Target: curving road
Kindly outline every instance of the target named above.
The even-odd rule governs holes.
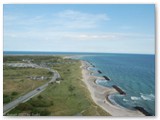
[[[14,108],[19,104],[27,101],[31,98],[45,90],[49,83],[54,82],[55,82],[57,78],[60,78],[60,76],[58,72],[57,71],[50,68],[44,67],[39,66],[39,68],[43,68],[48,70],[54,74],[50,81],[39,87],[22,96],[21,96],[15,100],[3,106],[3,114],[5,114],[9,111]]]

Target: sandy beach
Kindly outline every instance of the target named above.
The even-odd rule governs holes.
[[[136,117],[141,116],[145,116],[144,114],[137,110],[130,110],[126,108],[121,107],[114,105],[107,99],[105,99],[109,97],[106,97],[114,93],[119,93],[113,88],[112,88],[101,86],[95,83],[95,80],[98,78],[95,76],[90,75],[90,70],[89,72],[88,67],[90,67],[90,64],[89,63],[85,61],[81,61],[82,66],[81,66],[83,78],[83,80],[85,84],[90,92],[92,98],[95,103],[107,112],[111,114],[113,116],[123,116],[125,117],[130,116],[134,116]]]

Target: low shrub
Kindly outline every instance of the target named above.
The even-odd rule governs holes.
[[[31,116],[47,116],[51,114],[51,112],[46,109],[42,110],[35,108],[34,107],[30,113]]]
[[[3,103],[9,103],[11,99],[10,97],[3,97]]]
[[[13,96],[18,95],[18,92],[15,92],[15,91],[10,94]]]
[[[15,108],[22,111],[31,110],[33,108],[32,105],[26,102],[27,103],[21,103]]]

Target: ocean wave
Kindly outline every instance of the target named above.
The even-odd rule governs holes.
[[[91,70],[92,68],[93,67],[88,67],[87,70]]]
[[[112,104],[121,108],[126,108],[122,106],[117,102],[115,101],[114,96],[117,96],[119,94],[111,94],[113,95],[109,95],[108,98],[109,100]]]
[[[141,93],[141,98],[144,100],[152,101],[155,100],[155,96],[152,94],[145,94]]]
[[[127,102],[128,100],[124,98],[123,97],[123,101]]]
[[[141,100],[141,98],[140,97],[132,96],[131,95],[131,100]]]

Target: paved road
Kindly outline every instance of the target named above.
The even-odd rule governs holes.
[[[57,78],[60,78],[60,76],[58,72],[57,71],[50,68],[44,67],[39,66],[39,68],[43,68],[48,70],[53,73],[54,73],[54,74],[51,80],[43,85],[26,94],[22,96],[21,96],[15,100],[3,106],[3,114],[7,113],[9,111],[14,108],[20,103],[26,102],[27,101],[31,98],[40,93],[44,90],[45,90],[49,83],[54,82],[55,82]]]

